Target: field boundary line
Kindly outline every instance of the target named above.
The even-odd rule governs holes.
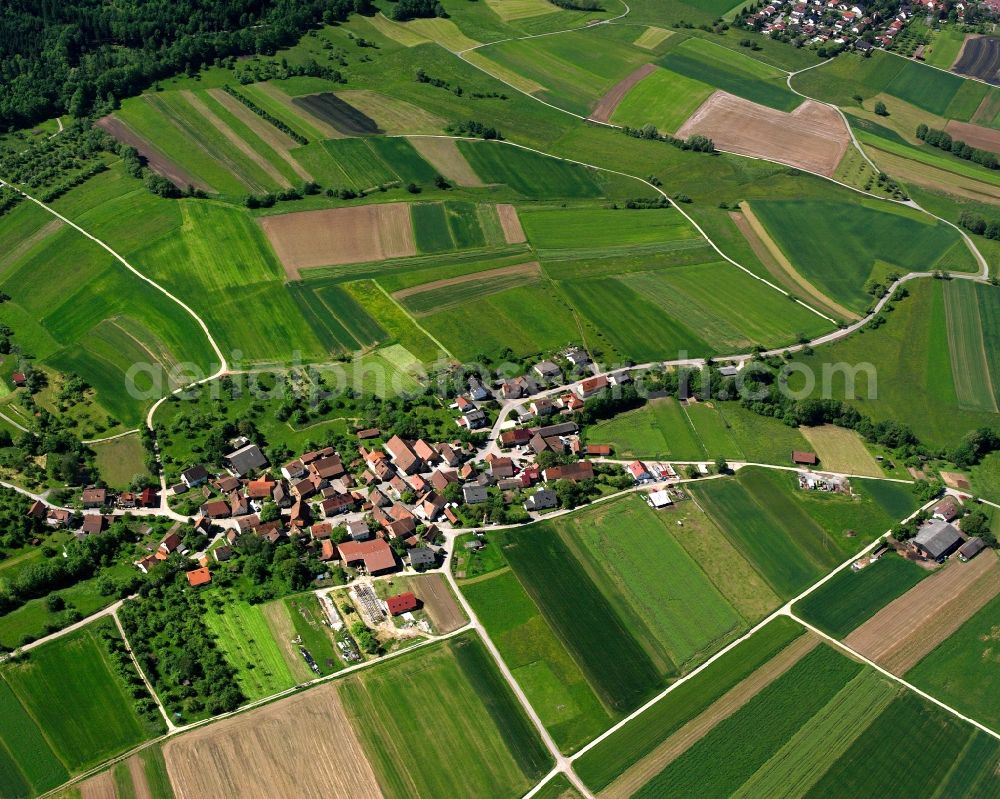
[[[379,283],[377,279],[371,278],[372,282],[387,299],[391,302],[425,335],[444,353],[453,360],[457,360],[453,354],[434,336],[421,325],[388,291]]]
[[[167,714],[166,710],[135,655],[132,647],[125,633],[125,631],[117,615],[117,610],[122,604],[119,603],[112,609],[110,614],[123,641],[127,647],[129,656],[151,697],[155,703],[165,723],[168,732],[176,728],[176,726]]]

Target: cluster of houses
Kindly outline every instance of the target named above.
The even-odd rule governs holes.
[[[75,514],[72,510],[48,505],[40,500],[34,501],[27,512],[27,516],[43,520],[48,526],[58,529],[75,527],[74,534],[79,538],[102,533],[107,530],[113,520],[115,511],[124,512],[139,509],[151,509],[160,507],[159,492],[149,486],[137,492],[126,491],[116,492],[104,487],[89,486],[83,489],[81,496],[81,505],[85,512],[81,515]]]
[[[872,50],[874,41],[887,48],[899,32],[905,27],[910,11],[901,9],[894,17],[885,18],[877,12],[867,13],[861,5],[843,3],[835,0],[802,0],[792,3],[771,1],[758,10],[746,15],[743,23],[748,27],[774,37],[787,35],[804,37],[807,44],[824,45],[830,43],[842,46],[852,45],[856,49],[863,52]],[[861,37],[871,30],[872,36]]]
[[[960,504],[953,496],[946,496],[932,508],[932,517],[923,523],[915,536],[908,542],[911,549],[918,557],[938,562],[942,562],[954,554],[959,560],[968,561],[987,547],[979,537],[965,537],[960,531],[962,509]]]

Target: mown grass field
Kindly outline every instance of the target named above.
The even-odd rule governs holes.
[[[661,672],[687,671],[745,628],[745,622],[696,561],[681,546],[672,528],[675,520],[672,513],[656,513],[640,496],[634,495],[619,501],[604,504],[551,522],[562,540],[592,578],[597,588],[627,624]]]
[[[889,553],[860,571],[844,569],[822,586],[795,604],[793,611],[806,621],[838,639],[842,639],[890,602],[903,594],[929,574],[925,569],[893,553]]]
[[[296,682],[278,644],[273,636],[264,613],[259,606],[240,601],[225,602],[221,612],[211,610],[202,617],[210,632],[215,636],[218,647],[237,674],[237,682],[248,700],[259,699],[292,687]]]
[[[122,489],[126,488],[134,477],[148,473],[144,461],[145,453],[137,433],[99,444],[91,445],[96,455],[96,463],[103,479],[112,487]]]
[[[703,82],[659,67],[632,88],[625,96],[612,114],[611,121],[616,124],[641,127],[646,124],[653,124],[662,132],[675,133],[684,122],[714,91],[714,87]]]
[[[533,728],[476,635],[468,634],[350,676],[339,684],[339,692],[387,799],[415,797],[466,796],[507,797],[524,793],[550,769],[550,760]]]
[[[807,448],[808,444],[798,431],[771,418],[755,414],[734,403],[700,403],[684,408],[671,398],[653,400],[641,408],[621,414],[587,427],[587,437],[589,442],[611,444],[617,456],[658,459],[695,460],[712,460],[718,456],[761,463],[786,464],[792,450]]]
[[[792,93],[785,84],[785,74],[776,68],[709,41],[693,38],[683,41],[658,60],[658,64],[670,71],[725,91],[748,100],[784,111],[791,111],[802,102],[802,98]]]
[[[496,551],[503,563],[502,569],[484,578],[460,584],[462,592],[470,603],[545,726],[563,751],[574,751],[608,727],[615,716],[603,706],[571,653],[527,593],[497,547]]]
[[[636,246],[661,244],[665,242],[700,238],[698,234],[682,216],[674,209],[620,210],[581,207],[561,208],[534,208],[529,206],[519,212],[519,217],[529,241],[543,259],[550,257],[561,259],[569,257],[580,257],[592,250],[625,247],[631,251]]]
[[[695,679],[682,684],[588,752],[575,762],[576,771],[592,790],[601,790],[632,765],[640,760],[685,723],[695,717],[739,682],[773,657],[803,632],[801,626],[786,617],[774,620],[713,663]]]
[[[875,459],[867,449],[858,433],[854,431],[832,425],[823,425],[815,427],[802,427],[801,432],[808,441],[812,450],[817,454],[822,469],[841,473],[877,477],[882,476],[883,472]]]
[[[880,204],[815,201],[766,200],[754,202],[754,211],[800,274],[829,297],[855,311],[864,311],[873,300],[863,287],[870,278],[882,278],[893,269],[901,273],[933,270],[960,241],[958,233],[952,228],[911,211]],[[957,271],[974,271],[975,264],[971,254],[966,251],[951,268]],[[837,252],[835,264],[828,255]]]
[[[478,176],[487,184],[503,183],[529,199],[554,197],[587,198],[600,196],[602,192],[593,170],[561,160],[546,157],[523,149],[490,142],[477,143],[459,140],[458,147]]]
[[[1000,596],[988,603],[905,675],[912,683],[967,715],[994,729],[1000,726],[1000,702],[992,682],[1000,660],[997,649],[1000,638]],[[987,551],[977,557],[995,557],[994,553]]]
[[[152,736],[156,731],[134,713],[132,700],[120,679],[113,671],[97,632],[97,626],[113,624],[108,620],[102,620],[35,649],[24,662],[5,665],[1,671],[4,689],[0,698],[6,710],[0,723],[0,736],[30,785],[54,787],[65,774],[82,771]]]
[[[948,343],[958,403],[962,409],[989,413],[997,411],[996,391],[991,378],[1000,356],[994,343],[996,339],[987,338],[988,333],[995,333],[1000,302],[996,301],[997,292],[981,292],[974,283],[967,281],[950,281],[943,286],[944,304]],[[991,313],[989,332],[981,315],[981,298],[989,303],[985,309]]]

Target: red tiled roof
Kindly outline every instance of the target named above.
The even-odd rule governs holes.
[[[417,601],[415,595],[411,592],[406,592],[390,597],[386,600],[390,614],[396,615],[416,609],[417,605]]]
[[[187,579],[191,587],[196,587],[210,583],[212,578],[211,573],[207,567],[202,567],[188,572],[186,574]]]

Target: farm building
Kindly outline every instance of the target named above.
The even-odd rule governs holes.
[[[580,462],[563,465],[553,466],[543,471],[543,479],[547,482],[562,480],[578,481],[592,479],[594,478],[594,472],[592,464],[587,461],[580,461]]]
[[[957,500],[953,497],[947,496],[935,505],[931,514],[936,518],[946,522],[952,522],[959,516],[961,509]]]
[[[912,548],[924,557],[939,561],[945,558],[961,546],[962,539],[957,529],[950,524],[940,520],[933,520],[924,524],[911,542]]]
[[[958,550],[958,556],[961,561],[966,562],[974,557],[982,551],[985,547],[985,543],[978,537],[974,537],[965,542]]]
[[[797,451],[793,451],[791,454],[791,459],[794,465],[816,465],[818,462],[818,458],[816,454],[811,452]]]
[[[661,509],[669,506],[673,504],[673,501],[666,490],[658,490],[660,491],[651,492],[647,497],[647,501],[653,509]]]
[[[338,544],[337,547],[345,564],[356,567],[363,566],[369,574],[377,574],[393,570],[397,565],[391,547],[382,539],[375,539],[371,541],[361,542],[349,541]]]
[[[268,461],[256,444],[249,444],[225,456],[232,472],[239,477],[243,477],[253,471],[258,471],[268,466]]]
[[[418,604],[415,595],[411,592],[405,592],[400,594],[388,597],[386,603],[390,614],[396,616],[416,609]]]

